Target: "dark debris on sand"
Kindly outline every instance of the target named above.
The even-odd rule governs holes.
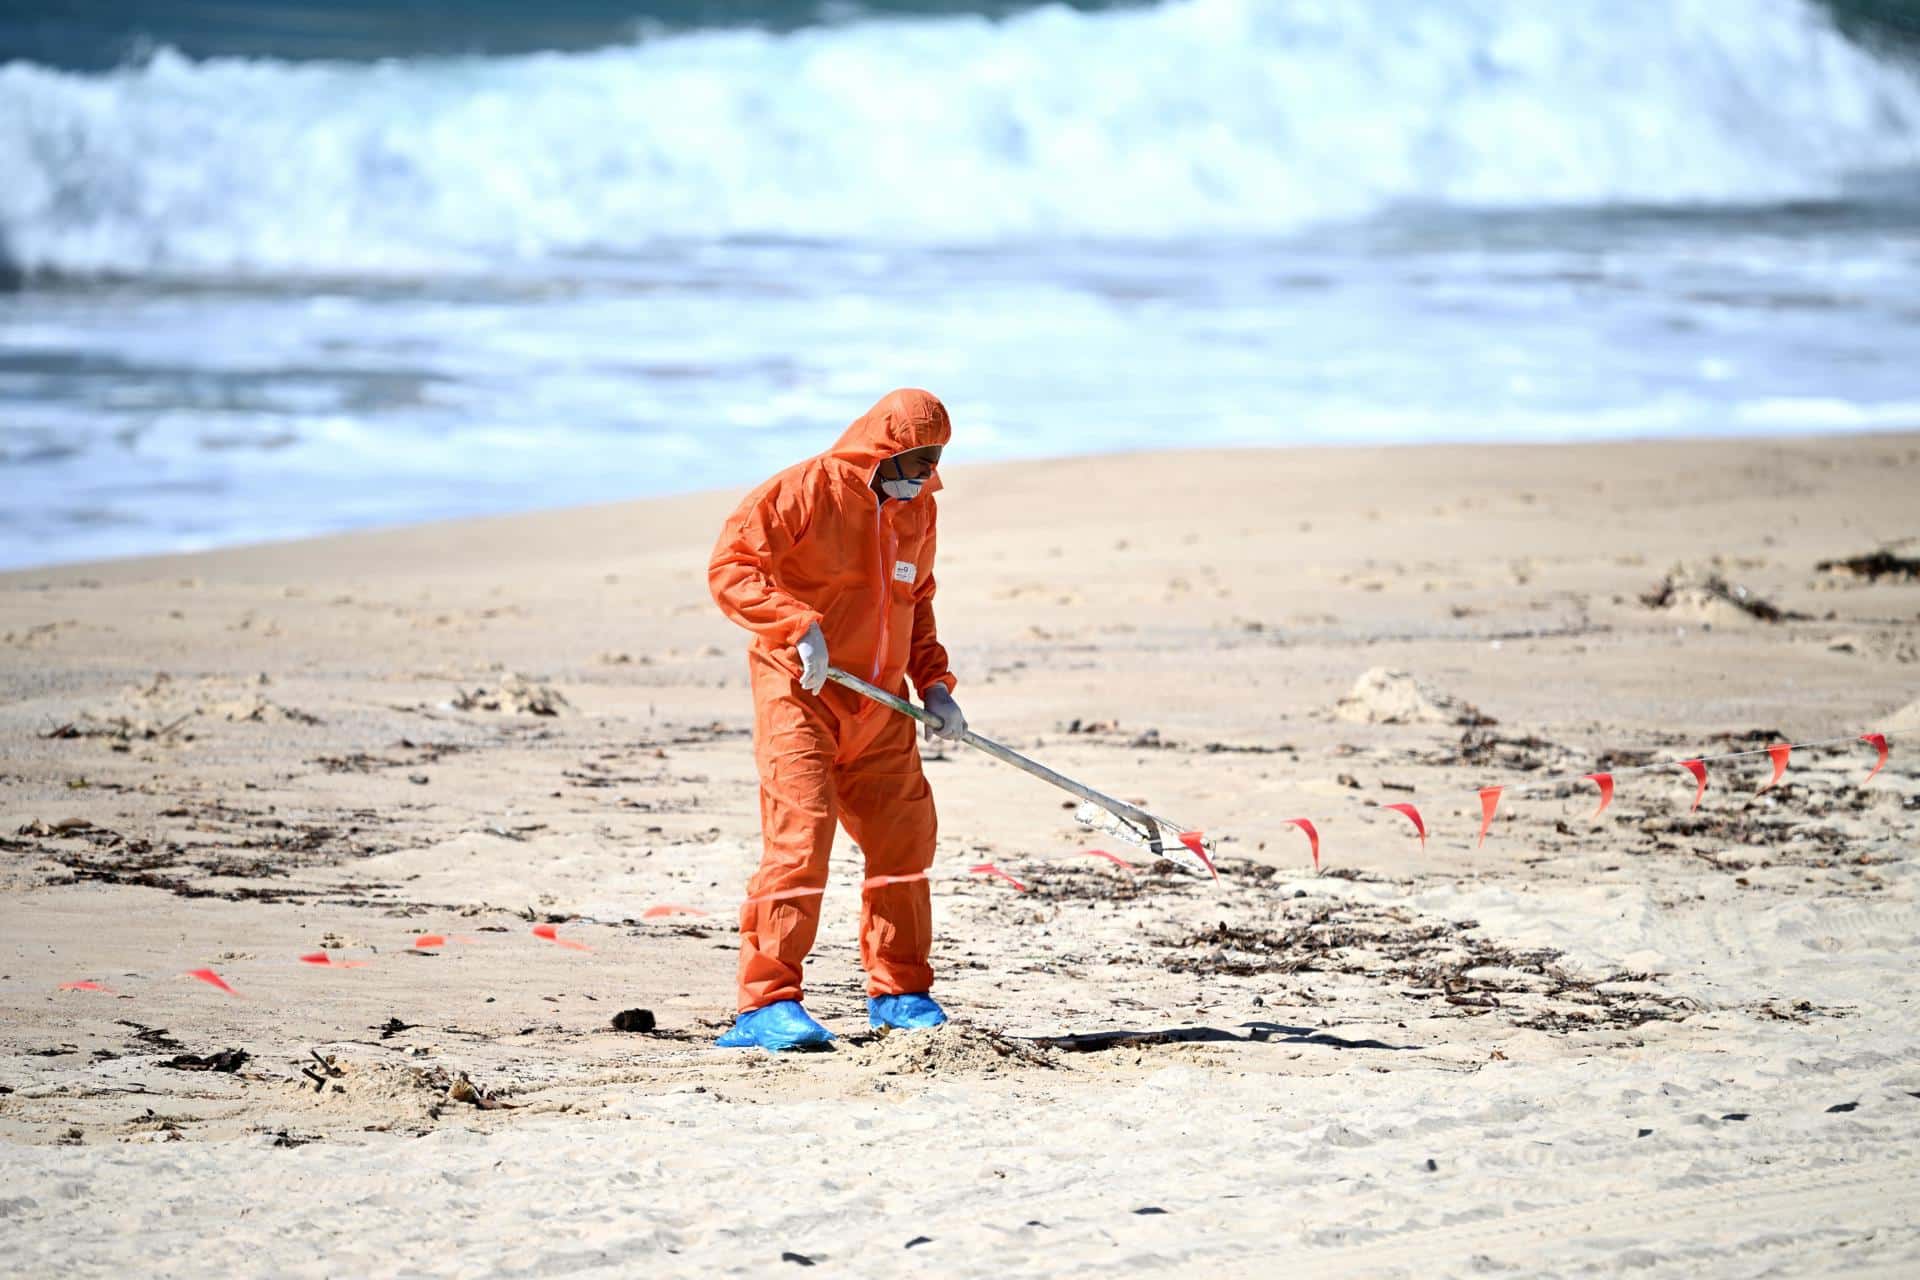
[[[379,842],[368,829],[388,821],[367,810],[344,811],[335,822],[287,821],[267,811],[236,809],[216,801],[191,807],[180,805],[161,811],[161,818],[191,818],[183,839],[161,841],[132,836],[84,820],[32,821],[20,826],[8,849],[35,853],[68,873],[48,877],[46,883],[55,886],[87,882],[155,888],[183,898],[258,902],[323,901],[331,905],[395,907],[401,903],[355,896],[401,890],[400,884],[362,881],[310,888],[287,885],[214,885],[204,880],[285,880],[297,872],[338,866],[410,846],[409,841]],[[416,904],[423,907],[445,907],[451,904]]]
[[[1577,757],[1570,750],[1549,740],[1533,735],[1514,737],[1504,736],[1485,726],[1471,726],[1465,730],[1455,746],[1407,753],[1411,763],[1432,766],[1471,766],[1508,772],[1534,772],[1546,769],[1566,770]]]
[[[1289,900],[1278,904],[1282,921],[1273,927],[1218,925],[1160,944],[1174,953],[1162,962],[1169,971],[1198,975],[1342,974],[1399,985],[1407,997],[1444,1003],[1460,1017],[1498,1013],[1518,1026],[1551,1031],[1634,1028],[1648,1022],[1681,1020],[1692,1010],[1687,1001],[1642,989],[1652,981],[1649,975],[1620,973],[1591,978],[1571,972],[1561,963],[1565,953],[1551,949],[1515,949],[1476,934],[1477,923],[1417,916],[1401,908],[1355,903]]]
[[[1876,582],[1883,578],[1907,581],[1920,581],[1920,558],[1897,555],[1885,548],[1870,553],[1844,558],[1819,561],[1816,565],[1816,571],[1826,573],[1842,573]]]
[[[1808,802],[1801,812],[1769,813],[1764,811],[1718,812],[1705,811],[1668,816],[1654,815],[1643,820],[1635,834],[1635,853],[1679,853],[1700,859],[1719,872],[1736,873],[1774,865],[1826,868],[1843,862],[1863,866],[1886,860],[1865,852],[1853,852],[1854,837],[1837,827],[1815,823],[1808,819],[1832,812],[1834,807]]]
[[[182,1070],[234,1073],[249,1060],[250,1055],[245,1049],[230,1048],[205,1055],[183,1053],[157,1063],[161,1067]]]

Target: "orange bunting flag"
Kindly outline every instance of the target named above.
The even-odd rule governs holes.
[[[1483,847],[1487,835],[1496,813],[1503,788],[1498,786],[1480,789],[1479,794],[1482,810],[1482,818],[1476,848]]]
[[[1869,782],[1880,772],[1887,762],[1889,754],[1889,750],[1885,734],[1876,732],[1862,735],[1860,740],[1868,743],[1876,748],[1878,755],[1877,763],[1864,781]]]
[[[1679,762],[1679,766],[1686,770],[1696,779],[1697,788],[1693,803],[1689,811],[1697,810],[1708,786],[1706,764],[1698,759]]]
[[[1582,779],[1594,782],[1599,791],[1599,804],[1589,820],[1597,820],[1610,804],[1614,795],[1614,780],[1611,773],[1602,772],[1584,775]]]
[[[1079,851],[1084,855],[1096,857],[1104,859],[1114,864],[1131,877],[1133,873],[1130,864],[1117,855],[1105,850],[1092,849]]]
[[[414,938],[413,947],[420,950],[426,950],[444,947],[447,943],[445,936],[436,934],[424,934]]]
[[[1219,879],[1217,870],[1205,850],[1202,843],[1203,833],[1198,831],[1180,833],[1179,838],[1181,842],[1206,868],[1215,880]]]
[[[189,977],[213,987],[231,996],[238,996],[237,992],[233,989],[215,972],[209,968],[203,968],[186,972],[182,976]]]
[[[564,948],[585,952],[590,952],[592,948],[582,943],[568,939],[560,938],[557,934],[556,927],[551,924],[541,924],[533,927],[531,931],[534,936],[544,939]]]
[[[703,917],[708,913],[689,907],[676,904],[661,904],[648,908],[643,914],[642,919],[655,919],[680,915]]]
[[[1401,813],[1411,821],[1419,837],[1420,845],[1423,852],[1427,836],[1427,832],[1420,814],[1412,803],[1397,803],[1381,806],[1386,809]]]
[[[969,868],[969,874],[995,876],[1005,881],[1021,892],[1027,892],[1028,888],[1017,879],[990,863],[982,863]]]
[[[105,986],[90,980],[81,980],[60,984],[58,989],[65,991],[80,991],[99,992],[109,994],[117,994]]]
[[[1314,869],[1318,871],[1320,867],[1320,843],[1318,834],[1314,825],[1310,820],[1302,818],[1287,819],[1284,824],[1294,826],[1301,830],[1309,838],[1311,856]]]
[[[1770,780],[1759,788],[1757,794],[1764,793],[1779,783],[1786,772],[1792,748],[1791,744],[1780,743],[1767,746],[1767,752],[1772,762],[1773,770]]]

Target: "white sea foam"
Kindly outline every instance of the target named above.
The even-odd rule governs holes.
[[[0,75],[0,256],[20,268],[81,273],[235,272],[265,275],[467,269],[576,253],[631,252],[666,240],[763,235],[951,243],[1061,236],[1180,238],[1219,233],[1266,235],[1415,202],[1470,206],[1761,201],[1830,195],[1849,171],[1920,163],[1920,78],[1847,42],[1808,0],[1465,0],[1439,7],[1370,0],[1275,5],[1254,0],[1182,0],[1149,8],[1085,13],[1050,7],[1001,22],[963,18],[866,22],[779,35],[744,30],[684,34],[589,54],[356,65],[156,57],[144,66],[93,76],[12,63]]]

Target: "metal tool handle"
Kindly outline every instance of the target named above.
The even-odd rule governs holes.
[[[1000,743],[968,729],[959,734],[958,740],[1105,810],[1134,828],[1139,839],[1157,856],[1169,856],[1162,835],[1163,830],[1176,840],[1184,829],[1055,771]],[[928,726],[938,725],[937,719],[922,708],[830,665],[828,679]]]

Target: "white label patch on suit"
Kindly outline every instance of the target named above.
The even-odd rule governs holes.
[[[917,576],[917,565],[912,562],[902,561],[896,561],[893,571],[894,579],[899,582],[910,583],[914,582]]]

